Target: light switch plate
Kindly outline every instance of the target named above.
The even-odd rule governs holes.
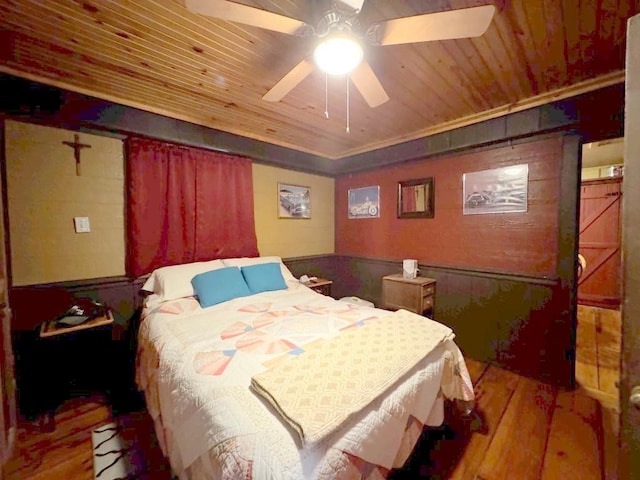
[[[75,232],[78,233],[86,233],[90,232],[90,226],[89,217],[74,217],[74,222]]]

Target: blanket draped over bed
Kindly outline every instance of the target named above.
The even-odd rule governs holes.
[[[252,389],[267,401],[296,432],[302,445],[317,442],[334,431],[348,418],[360,411],[395,383],[438,345],[453,336],[450,328],[405,310],[400,310],[368,323],[360,329],[351,329],[338,337],[330,340],[321,341],[307,347],[304,354],[281,363],[270,369],[253,377],[251,385]]]
[[[441,425],[444,398],[473,399],[473,390],[463,358],[448,328],[416,315],[347,304],[316,293],[297,282],[288,282],[288,289],[238,298],[203,310],[193,297],[153,304],[149,302],[142,314],[137,357],[137,380],[145,395],[160,443],[179,479],[209,478],[258,480],[265,479],[294,480],[383,479],[391,468],[403,465],[424,425]],[[331,379],[343,383],[344,390],[332,400],[340,406],[308,407],[308,413],[318,412],[322,418],[315,430],[286,405],[285,410],[301,426],[302,442],[277,412],[250,389],[252,380],[263,380],[297,364],[296,373],[326,372],[325,385],[295,388],[310,394],[312,387],[324,391],[332,390]],[[357,347],[346,346],[370,328],[371,336]],[[288,402],[275,392],[276,401],[284,406]],[[324,421],[332,415],[343,418],[333,423]],[[357,369],[364,375],[353,383]],[[359,396],[364,390],[373,393],[368,397]],[[365,376],[368,369],[378,379]],[[397,357],[397,363],[382,362]],[[406,343],[398,355],[400,342]],[[353,411],[341,409],[353,406]]]

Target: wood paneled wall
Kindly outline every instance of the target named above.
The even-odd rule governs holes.
[[[6,121],[5,126],[5,159],[10,250],[11,286],[29,285],[80,279],[125,275],[125,204],[124,155],[122,140],[101,135],[78,134],[79,142],[90,146],[81,150],[78,165],[74,159],[74,150],[62,142],[73,142],[75,132],[22,122]],[[74,217],[89,217],[91,232],[77,234],[74,229]]]
[[[143,298],[140,291],[145,279],[131,280],[125,277],[113,277],[109,278],[84,280],[15,287],[11,288],[9,295],[9,302],[12,308],[12,330],[33,330],[43,321],[53,318],[70,305],[73,299],[78,297],[91,298],[105,304],[113,309],[114,317],[117,324],[125,328],[142,304]]]
[[[343,175],[336,179],[336,254],[386,258],[415,258],[426,264],[521,274],[552,279],[556,276],[558,244],[558,208],[560,185],[560,168],[563,151],[563,137],[558,136],[547,139],[458,155],[437,158],[355,174]],[[528,211],[523,213],[480,215],[462,215],[462,174],[517,164],[529,164]],[[397,219],[397,185],[399,181],[424,177],[435,177],[435,215],[433,219]],[[348,189],[380,185],[380,219],[347,219]]]
[[[571,385],[573,365],[571,360],[573,348],[570,340],[571,330],[560,312],[565,309],[560,282],[532,277],[485,272],[477,270],[434,267],[420,264],[421,275],[437,280],[434,319],[451,327],[456,335],[456,341],[466,356],[498,365],[527,376],[565,387]],[[332,296],[338,299],[345,296],[357,296],[372,302],[377,306],[381,305],[381,280],[384,275],[401,272],[400,261],[345,255],[324,256],[285,260],[286,264],[296,276],[306,273],[333,279]]]

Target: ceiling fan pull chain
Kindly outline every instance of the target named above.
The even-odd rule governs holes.
[[[349,90],[350,79],[350,75],[346,74],[346,103],[347,101],[346,110],[346,132],[350,134],[350,111],[349,107],[350,101],[349,96],[350,88]]]
[[[326,119],[329,119],[328,104],[328,73],[325,72],[325,110],[324,114]]]

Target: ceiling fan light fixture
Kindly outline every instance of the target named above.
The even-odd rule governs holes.
[[[342,75],[352,71],[361,63],[363,56],[363,50],[360,44],[353,36],[345,35],[331,35],[322,40],[316,47],[313,54],[314,60],[318,67],[323,71],[331,75]]]

